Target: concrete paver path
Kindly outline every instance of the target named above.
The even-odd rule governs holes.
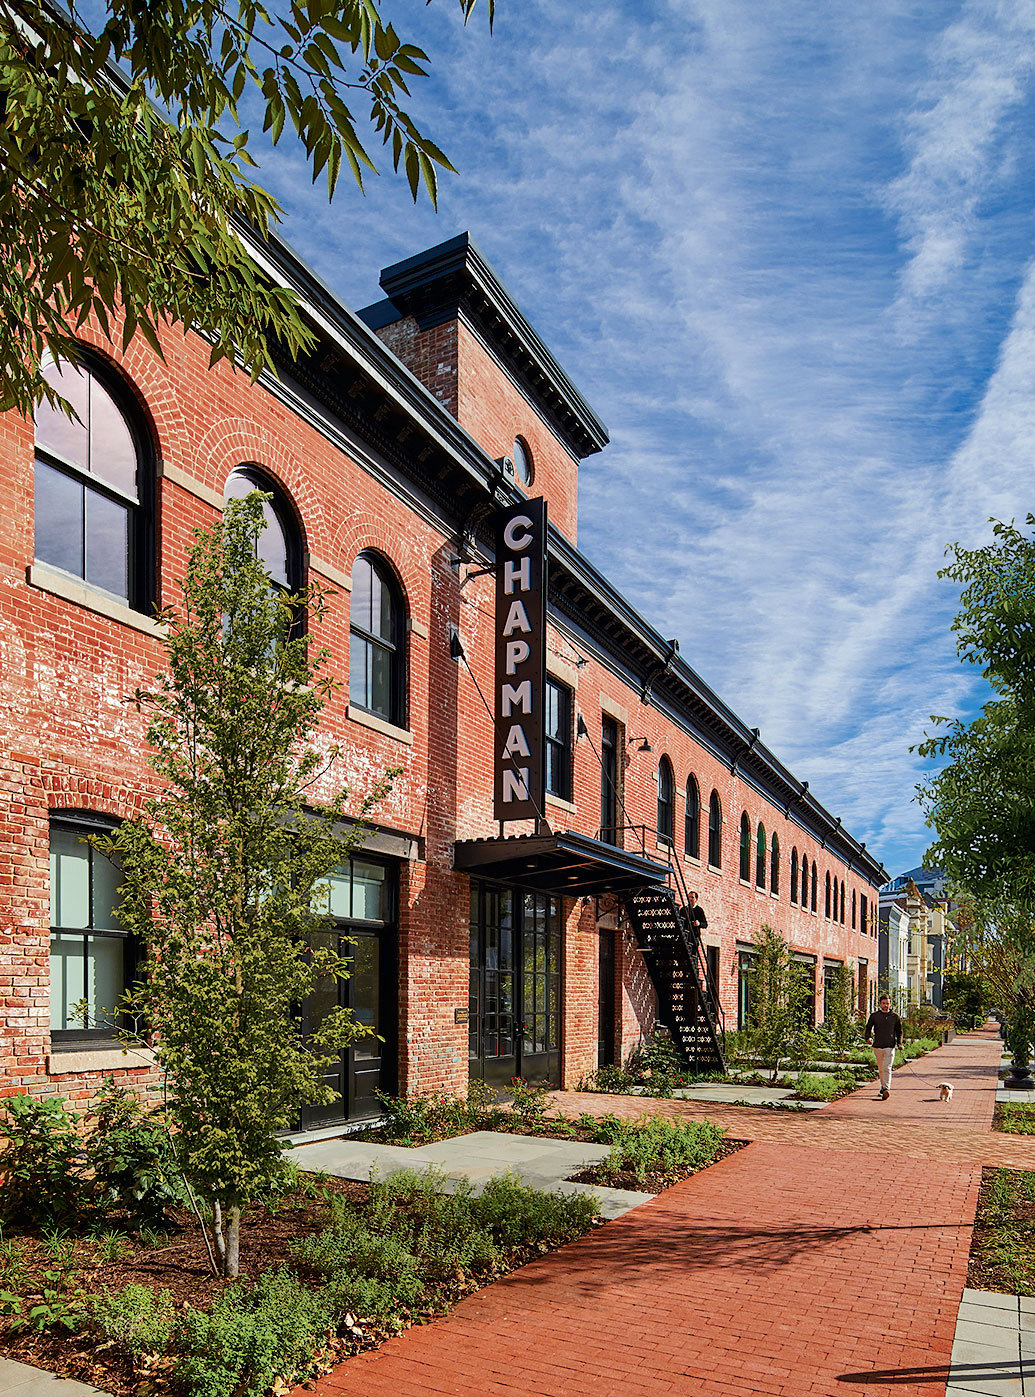
[[[644,1397],[648,1394],[730,1397],[734,1394],[865,1394],[869,1397],[943,1396],[952,1370],[953,1391],[1010,1391],[1009,1387],[959,1386],[950,1364],[982,1163],[1010,1163],[1035,1168],[1035,1141],[989,1134],[1001,1044],[990,1031],[960,1038],[897,1076],[890,1102],[879,1102],[871,1084],[809,1116],[715,1105],[556,1093],[559,1108],[716,1119],[751,1145],[694,1178],[462,1302],[446,1319],[407,1332],[375,1352],[349,1361],[317,1384],[320,1397],[450,1394],[454,1397]],[[951,1103],[939,1103],[935,1084],[944,1078],[957,1087]]]

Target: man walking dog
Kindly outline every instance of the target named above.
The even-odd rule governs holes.
[[[865,1027],[865,1042],[873,1047],[879,1074],[881,1088],[878,1099],[885,1100],[889,1099],[892,1073],[896,1049],[902,1044],[903,1034],[901,1019],[891,1009],[891,1001],[889,995],[881,995],[878,1010],[870,1014]]]

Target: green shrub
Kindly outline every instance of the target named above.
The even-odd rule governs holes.
[[[635,1121],[624,1121],[608,1115],[600,1120],[598,1134],[599,1141],[610,1145],[610,1153],[600,1167],[605,1174],[631,1172],[641,1182],[649,1174],[658,1172],[667,1173],[678,1169],[699,1168],[713,1160],[727,1133],[724,1129],[706,1121],[671,1121],[656,1117],[645,1117]]]
[[[3,1169],[0,1179],[0,1221],[44,1228],[62,1227],[83,1219],[88,1213],[89,1190],[85,1175],[87,1159],[73,1119],[59,1098],[37,1099],[22,1093],[3,1100],[4,1119],[0,1123]]]
[[[544,1121],[550,1087],[527,1082],[522,1077],[511,1078],[512,1108],[519,1118],[523,1128],[533,1133],[541,1127]]]
[[[96,1297],[91,1304],[91,1318],[102,1337],[113,1341],[122,1352],[137,1360],[145,1354],[167,1352],[171,1345],[176,1316],[172,1294],[167,1290],[156,1292],[144,1285],[132,1283],[119,1290],[108,1292]]]
[[[385,1118],[382,1129],[388,1138],[402,1144],[419,1144],[464,1133],[473,1128],[478,1113],[469,1107],[467,1101],[458,1097],[430,1096],[398,1097],[377,1091],[376,1095]]]
[[[87,1165],[94,1173],[94,1200],[101,1213],[120,1212],[131,1226],[153,1228],[168,1225],[171,1220],[170,1210],[183,1199],[183,1189],[176,1171],[168,1134],[156,1111],[148,1115],[139,1099],[108,1076],[101,1087],[93,1114],[94,1124],[86,1143]]]
[[[480,1226],[488,1231],[497,1245],[505,1252],[541,1243],[555,1245],[577,1238],[590,1227],[600,1207],[594,1198],[582,1194],[564,1195],[534,1189],[507,1175],[489,1179],[481,1196],[473,1202],[473,1210]]]
[[[291,1382],[311,1369],[314,1354],[326,1347],[325,1341],[335,1326],[335,1319],[324,1292],[310,1290],[283,1268],[264,1273],[251,1291],[238,1284],[223,1292],[217,1299],[210,1314],[187,1308],[177,1323],[175,1378],[194,1397],[245,1397],[266,1393],[279,1377]]]
[[[1002,1132],[1029,1135],[1035,1135],[1035,1104],[1020,1103],[1001,1103],[996,1106],[995,1127]]]
[[[832,1101],[848,1086],[855,1087],[855,1077],[825,1076],[802,1073],[794,1084],[797,1097],[805,1101]]]
[[[631,1072],[620,1066],[606,1065],[580,1079],[576,1087],[578,1091],[594,1091],[609,1094],[631,1094],[639,1084],[638,1078]]]

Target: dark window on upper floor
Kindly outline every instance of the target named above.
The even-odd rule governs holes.
[[[553,679],[548,678],[546,682],[545,726],[545,782],[547,791],[561,799],[572,800],[572,712],[571,691]]]
[[[770,867],[770,891],[775,894],[779,894],[780,886],[780,845],[778,836],[774,831],[771,842]]]
[[[663,756],[659,764],[657,778],[657,830],[659,839],[667,843],[674,843],[674,819],[675,789],[673,768],[668,758]]]
[[[846,890],[844,880],[840,881],[840,910],[839,921],[844,926],[846,919]]]
[[[755,881],[757,887],[765,890],[767,853],[766,835],[764,827],[760,822],[758,828],[756,838]]]
[[[109,367],[84,351],[81,363],[45,367],[45,380],[74,408],[78,418],[72,419],[43,401],[35,411],[35,498],[34,555],[37,561],[63,571],[149,615],[154,602],[155,508],[154,461],[150,443],[123,383]]]
[[[619,771],[618,758],[620,747],[618,722],[606,715],[602,718],[601,735],[601,839],[612,844],[618,844],[618,791]]]
[[[743,811],[740,822],[740,837],[739,876],[742,881],[750,881],[751,873],[751,831],[749,818],[746,812]]]
[[[790,863],[790,882],[789,897],[792,904],[797,903],[798,899],[798,871],[799,867],[798,858],[796,847],[792,847]]]
[[[350,662],[349,703],[398,727],[405,724],[405,612],[401,591],[388,565],[372,553],[360,553],[352,568],[350,604]]]
[[[816,862],[814,860],[811,867],[811,895],[810,904],[812,913],[817,911],[818,891],[818,871]]]
[[[824,916],[828,919],[832,917],[831,902],[831,876],[828,870],[825,877],[825,889]],[[836,919],[836,907],[833,914]]]
[[[851,925],[853,930],[857,930],[857,892],[853,888],[851,904],[852,909],[851,916]]]
[[[721,842],[722,824],[722,814],[721,803],[717,791],[713,790],[710,797],[709,808],[708,853],[708,864],[715,868],[722,868],[722,846]]]
[[[700,858],[701,808],[700,790],[695,776],[689,775],[686,786],[685,834],[685,854],[694,858]]]

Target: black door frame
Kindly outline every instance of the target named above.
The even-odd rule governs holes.
[[[559,1082],[563,1039],[563,1004],[564,914],[563,899],[544,893],[533,893],[519,887],[471,879],[469,1010],[469,1075],[503,1088],[517,1075],[533,1081]],[[528,1005],[524,960],[530,949],[533,954],[545,944],[546,954],[542,972],[533,971],[535,1005]],[[545,903],[546,938],[526,930],[528,897]],[[545,1009],[538,1002],[540,988],[546,989]],[[549,1009],[551,988],[555,997],[555,1008]],[[485,1053],[488,1043],[502,1051]],[[552,945],[555,961],[549,958]]]

